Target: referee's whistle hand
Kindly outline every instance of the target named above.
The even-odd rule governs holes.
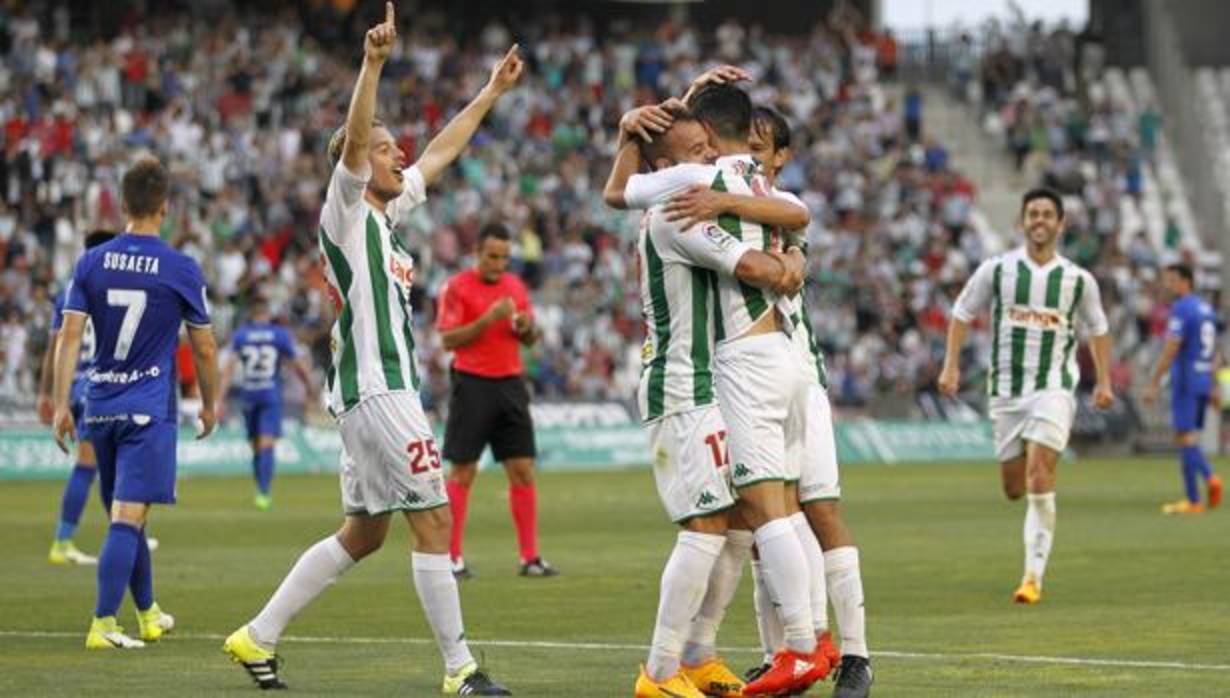
[[[505,297],[491,305],[487,312],[492,322],[497,322],[509,318],[514,314],[515,306],[511,298]]]

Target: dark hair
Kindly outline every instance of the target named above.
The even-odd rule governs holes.
[[[107,242],[116,237],[116,233],[104,230],[95,230],[86,235],[85,241],[85,249],[91,249]]]
[[[257,295],[251,298],[249,309],[249,316],[255,316],[261,314],[267,313],[271,311],[271,303],[267,298],[261,295]]]
[[[791,134],[789,124],[781,114],[772,108],[764,106],[756,106],[752,114],[752,126],[758,133],[763,132],[769,134],[774,150],[789,148],[791,144]]]
[[[654,162],[661,158],[669,158],[669,147],[667,143],[666,133],[659,134],[651,143],[638,140],[642,160],[652,167]],[[675,104],[663,104],[659,106],[673,118],[671,127],[679,123],[694,122],[699,121],[689,109],[680,107]]]
[[[1030,202],[1040,199],[1047,199],[1051,201],[1055,207],[1059,219],[1063,219],[1065,214],[1064,207],[1061,195],[1055,190],[1045,187],[1039,187],[1030,190],[1023,195],[1021,207],[1021,214],[1023,218],[1026,207]]]
[[[1194,271],[1190,265],[1183,263],[1174,263],[1166,266],[1164,270],[1173,273],[1179,276],[1190,284],[1194,286]]]
[[[691,96],[687,106],[697,118],[713,129],[720,138],[746,140],[750,132],[752,116],[752,104],[749,95],[740,88],[727,84],[711,84],[702,88]]]
[[[327,150],[327,155],[329,160],[330,168],[335,168],[342,155],[346,137],[346,125],[344,124],[333,132],[328,143]],[[373,119],[371,127],[373,129],[387,126],[379,119]]]
[[[481,227],[478,237],[478,244],[481,246],[485,240],[492,238],[504,241],[511,241],[511,234],[507,227],[498,222],[490,222]]]
[[[155,157],[144,157],[139,160],[122,176],[122,196],[127,215],[131,218],[142,218],[156,215],[167,200],[169,189],[169,176],[166,170]]]

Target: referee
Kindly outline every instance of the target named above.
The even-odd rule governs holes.
[[[451,375],[451,390],[443,456],[452,464],[447,487],[453,522],[450,551],[455,575],[461,580],[473,577],[461,554],[470,491],[478,469],[478,460],[489,443],[495,458],[503,463],[509,482],[509,504],[520,547],[520,576],[551,577],[559,572],[540,557],[537,547],[537,512],[534,476],[535,440],[519,345],[532,345],[541,336],[534,324],[527,288],[517,276],[507,272],[511,245],[509,230],[499,223],[489,223],[479,233],[477,266],[450,278],[439,297],[437,325],[445,349],[455,352]]]

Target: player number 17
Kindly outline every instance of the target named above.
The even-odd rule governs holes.
[[[729,453],[725,446],[727,435],[726,430],[721,430],[707,436],[704,441],[710,448],[713,458],[715,467],[718,468],[729,465]]]

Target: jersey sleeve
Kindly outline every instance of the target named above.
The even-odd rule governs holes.
[[[528,290],[521,278],[512,274],[513,286],[513,298],[516,309],[519,313],[526,313],[533,317],[533,311]]]
[[[427,198],[425,178],[417,164],[403,170],[403,192],[386,206],[386,213],[395,226],[405,220],[414,209],[426,202]]]
[[[440,295],[437,306],[437,317],[436,326],[438,331],[448,331],[466,324],[465,315],[465,304],[458,291],[458,281],[456,276],[447,282]]]
[[[280,354],[292,360],[298,357],[298,351],[293,338],[289,330],[284,327],[279,327],[276,335],[278,344],[277,347]]]
[[[339,243],[348,232],[357,226],[352,225],[356,217],[363,215],[361,207],[364,192],[371,175],[370,166],[365,159],[359,172],[351,172],[340,159],[332,172],[321,213],[321,226],[331,239]]]
[[[708,222],[702,222],[680,233],[667,228],[663,235],[655,236],[655,240],[685,263],[709,269],[733,276],[739,261],[743,255],[754,249],[751,245],[737,239],[716,225]]]
[[[1183,341],[1185,338],[1186,320],[1185,305],[1181,303],[1176,303],[1172,308],[1168,319],[1167,328],[1167,338]]]
[[[73,313],[85,315],[89,315],[89,298],[86,292],[87,286],[85,282],[88,274],[88,265],[89,255],[83,255],[76,265],[73,275],[64,293],[64,299],[59,313]]]
[[[50,326],[50,333],[54,336],[63,325],[63,308],[66,296],[65,291],[57,294],[52,303],[52,316]]]
[[[681,164],[650,173],[632,175],[625,186],[624,197],[627,207],[631,209],[646,209],[664,201],[694,185],[710,186],[720,171],[714,166],[695,164]]]
[[[181,272],[175,282],[174,287],[183,304],[183,314],[184,322],[191,327],[202,328],[211,326],[210,313],[207,298],[207,290],[203,274],[196,261],[185,256]]]
[[[1109,330],[1109,324],[1103,309],[1099,285],[1092,274],[1085,272],[1086,283],[1087,287],[1080,300],[1080,305],[1078,309],[1080,320],[1087,332],[1089,337],[1097,337],[1107,334]]]
[[[233,333],[229,346],[229,350],[233,353],[238,353],[243,342],[242,340],[243,336],[242,328]]]
[[[957,320],[964,323],[971,323],[987,306],[993,293],[995,260],[987,260],[980,265],[962,290],[953,308],[953,317]]]

